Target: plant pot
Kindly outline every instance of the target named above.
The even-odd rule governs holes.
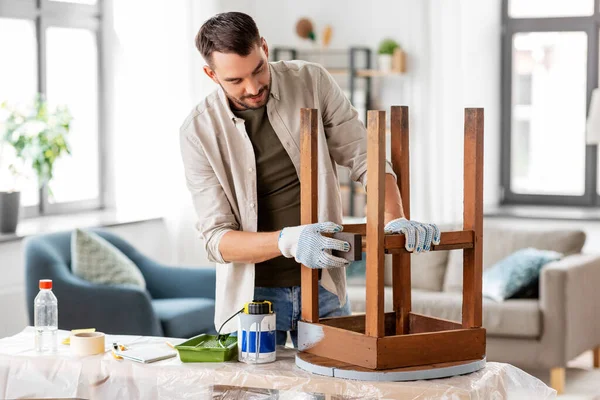
[[[20,192],[16,191],[14,192],[0,192],[0,233],[15,233],[18,224],[20,204]]]
[[[390,72],[392,69],[392,55],[388,54],[379,54],[378,57],[378,66],[380,71],[385,72]]]

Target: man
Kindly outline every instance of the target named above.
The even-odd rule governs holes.
[[[319,270],[319,308],[321,317],[349,315],[350,309],[346,294],[345,267],[348,261],[331,255],[331,250],[349,251],[348,243],[321,236],[322,232],[341,231],[342,210],[336,164],[350,168],[352,179],[366,185],[366,131],[356,112],[332,78],[320,65],[300,61],[268,63],[268,44],[261,36],[252,18],[242,13],[232,12],[217,15],[205,22],[196,37],[196,45],[207,64],[203,70],[219,87],[196,107],[182,125],[180,139],[186,179],[198,218],[196,226],[204,242],[209,259],[217,263],[216,304],[215,324],[217,328],[252,298],[272,301],[277,315],[277,345],[285,344],[288,330],[296,347],[297,343],[297,322],[300,317],[300,263]],[[318,109],[319,224],[300,226],[300,110],[304,107]],[[428,251],[431,243],[439,241],[439,231],[435,226],[405,220],[394,173],[389,162],[386,167],[385,232],[407,234],[407,250]],[[236,330],[236,320],[223,325],[222,334]]]

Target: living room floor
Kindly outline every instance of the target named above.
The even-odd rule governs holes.
[[[557,397],[559,400],[600,400],[600,369],[592,369],[593,359],[592,351],[588,351],[568,363],[566,374],[565,393]],[[527,370],[525,371],[542,380],[544,383],[549,384],[550,380],[549,371],[545,370]]]

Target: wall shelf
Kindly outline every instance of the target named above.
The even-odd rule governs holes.
[[[398,72],[390,71],[383,71],[375,69],[357,69],[354,73],[356,77],[400,77],[404,75],[404,74]],[[333,75],[346,75],[351,73],[351,69],[339,68],[326,68],[329,73]]]
[[[383,71],[373,68],[372,61],[372,50],[367,47],[351,47],[345,50],[341,49],[299,49],[291,47],[274,46],[271,53],[272,61],[301,59],[307,61],[315,62],[324,66],[331,75],[347,77],[348,81],[349,100],[355,107],[364,109],[364,115],[363,120],[366,124],[368,110],[372,109],[372,78],[381,77],[401,77],[405,74],[393,71]],[[361,184],[350,181],[349,176],[344,180],[345,174],[340,173],[340,188],[344,194],[348,193],[347,200],[347,211],[343,215],[356,217],[364,215],[363,210],[366,194]],[[356,88],[359,84],[363,84],[364,90],[357,92]],[[345,58],[344,62],[339,61]]]
[[[326,68],[329,73],[333,75],[345,75],[350,73],[350,70],[345,68]]]
[[[362,70],[358,70],[355,72],[356,76],[361,77],[398,77],[403,76],[403,74],[398,72],[388,71],[384,71],[373,69],[366,69]]]

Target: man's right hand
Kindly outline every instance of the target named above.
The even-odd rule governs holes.
[[[283,256],[289,258],[294,257],[296,261],[311,268],[324,269],[346,267],[349,263],[349,261],[332,255],[332,250],[345,251],[349,251],[350,247],[349,243],[340,240],[322,236],[321,233],[336,233],[342,231],[343,227],[332,222],[320,223],[284,228],[279,235],[278,246]]]

